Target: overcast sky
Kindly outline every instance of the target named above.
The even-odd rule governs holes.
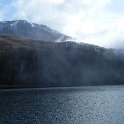
[[[78,39],[79,42],[84,42],[92,44],[94,44],[106,47],[120,47],[120,48],[124,46],[124,0],[0,0],[0,19],[1,21],[6,20],[25,19],[39,24],[45,24],[50,27],[61,32],[70,36]]]

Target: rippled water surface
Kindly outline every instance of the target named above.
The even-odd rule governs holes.
[[[66,88],[36,89],[32,89],[4,90],[0,90],[0,124],[29,124],[27,123],[34,124],[123,124],[124,122],[124,86],[101,86],[97,87],[90,87]]]

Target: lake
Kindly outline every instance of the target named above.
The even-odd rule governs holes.
[[[19,89],[1,89],[0,92],[0,124],[23,124],[27,123],[34,124],[122,124],[124,121],[124,86],[91,86],[87,87],[83,87],[61,88],[41,88]]]

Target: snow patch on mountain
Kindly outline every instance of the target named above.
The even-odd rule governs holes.
[[[45,25],[41,25],[29,22],[25,20],[17,20],[13,21],[8,21],[0,22],[0,34],[4,34],[8,35],[8,34],[25,37],[28,38],[36,40],[54,41],[59,40],[57,39],[62,39],[63,41],[67,41],[65,40],[72,38],[70,37],[65,35],[57,31],[50,28]]]

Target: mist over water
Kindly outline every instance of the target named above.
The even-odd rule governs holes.
[[[8,50],[7,54],[1,54],[0,63],[1,67],[0,68],[0,76],[1,84],[9,84],[14,85],[16,84],[29,85],[33,87],[48,87],[75,86],[96,85],[100,85],[119,84],[123,84],[124,80],[123,74],[124,74],[124,53],[114,49],[108,49],[97,46],[86,44],[81,44],[74,42],[55,42],[39,41],[27,40],[21,41],[21,42],[16,39],[17,40],[12,40],[8,42],[3,40],[4,45],[2,46],[7,50]],[[11,49],[10,51],[8,47],[8,45]]]

